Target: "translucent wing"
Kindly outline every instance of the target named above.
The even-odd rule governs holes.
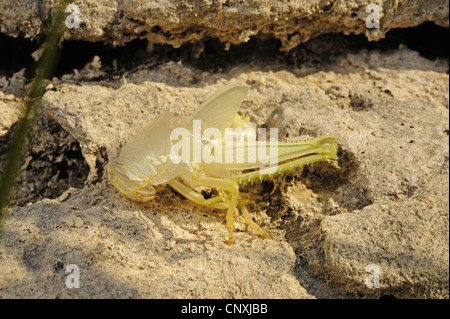
[[[231,128],[234,120],[236,120],[237,112],[246,96],[249,89],[249,86],[239,83],[232,83],[222,88],[202,103],[187,122],[185,128],[191,132],[193,131],[193,120],[201,120],[201,126],[202,130],[209,128],[217,128],[223,135],[226,128]],[[218,165],[214,163],[208,164],[202,163],[202,168],[212,176],[219,176],[224,177],[229,176],[229,173],[223,165]]]
[[[249,86],[239,83],[232,83],[222,88],[204,102],[200,106],[194,113],[192,117],[187,122],[185,128],[192,132],[193,127],[193,120],[201,120],[201,125],[202,129],[209,128],[217,128],[223,133],[225,128],[231,127],[231,125],[242,103],[246,96],[249,89]]]
[[[172,166],[176,165],[168,158],[172,147],[172,143],[170,139],[170,135],[172,123],[172,114],[166,111],[155,119],[147,126],[133,136],[121,150],[117,160],[119,164],[125,165],[128,169],[128,175],[133,174],[140,179],[145,180],[154,175],[159,174],[154,182],[164,183],[175,177],[177,170]]]

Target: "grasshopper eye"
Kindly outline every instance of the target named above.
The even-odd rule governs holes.
[[[114,165],[112,164],[108,166],[112,173],[121,178],[128,178],[128,175],[123,171],[122,170],[118,165]]]
[[[110,164],[108,165],[107,166],[107,171],[108,177],[112,184],[113,184],[117,189],[119,184],[122,184],[130,181],[129,177],[128,176],[125,172],[119,165],[115,164]]]
[[[137,177],[127,170],[126,168],[119,164],[110,164],[107,166],[108,176],[114,177],[124,182],[126,181],[129,182],[141,181],[141,179]]]

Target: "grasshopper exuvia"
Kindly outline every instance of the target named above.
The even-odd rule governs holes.
[[[118,164],[108,164],[107,169],[109,180],[122,195],[132,200],[141,201],[151,200],[156,193],[155,185],[167,184],[187,198],[198,204],[217,209],[227,209],[226,222],[229,237],[226,244],[233,244],[233,218],[241,212],[248,226],[264,237],[270,235],[253,221],[247,209],[249,198],[239,191],[239,186],[265,177],[272,178],[274,174],[278,174],[316,162],[333,158],[337,151],[337,141],[334,137],[324,136],[304,141],[292,142],[269,141],[262,143],[256,143],[247,136],[238,143],[226,143],[226,138],[217,138],[217,135],[225,136],[228,129],[240,129],[257,128],[248,118],[237,113],[249,89],[247,85],[237,83],[225,86],[205,101],[183,125],[177,127],[170,113],[166,111],[128,141],[121,150],[117,160]],[[176,149],[172,133],[180,127],[192,137],[194,146],[191,151],[190,147]],[[199,185],[217,189],[218,195],[208,199],[195,190]],[[199,151],[209,156],[209,160],[192,160]],[[254,153],[266,155],[263,160],[249,155]],[[195,132],[197,121],[201,121],[201,132]],[[189,153],[180,156],[180,149]],[[247,157],[243,156],[237,160],[238,155],[246,153]],[[211,132],[215,132],[213,141],[210,138]],[[276,152],[266,152],[271,149],[276,148]],[[235,154],[226,159],[226,154]]]

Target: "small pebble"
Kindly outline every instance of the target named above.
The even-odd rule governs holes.
[[[84,221],[79,217],[76,217],[75,219],[75,223],[74,223],[76,227],[82,227],[84,225]]]

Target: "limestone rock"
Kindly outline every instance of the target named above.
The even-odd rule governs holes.
[[[89,41],[100,41],[115,45],[122,45],[136,38],[148,39],[150,44],[169,44],[177,47],[186,42],[200,41],[207,38],[217,38],[227,46],[246,42],[253,36],[272,36],[281,40],[284,50],[288,50],[305,41],[324,33],[365,34],[369,40],[380,40],[389,29],[416,26],[427,21],[432,21],[441,26],[448,26],[448,18],[449,10],[448,1],[439,0],[429,1],[409,1],[403,0],[394,2],[379,0],[332,1],[324,0],[314,2],[302,0],[276,1],[262,0],[241,1],[233,0],[204,0],[194,2],[185,0],[179,1],[138,0],[134,1],[85,0],[74,2],[79,8],[79,27],[68,28],[65,35],[66,39]],[[50,22],[52,0],[38,2],[27,0],[21,1],[5,0],[0,3],[0,31],[11,36],[22,36],[34,38],[45,32]],[[379,21],[379,28],[372,25],[377,17]],[[72,9],[66,15],[75,14]]]
[[[10,128],[15,122],[17,122],[21,114],[22,106],[18,98],[11,94],[5,94],[0,91],[0,114],[3,114],[0,118],[0,136],[3,136]]]
[[[265,298],[305,298],[334,295],[326,290],[332,287],[345,296],[380,297],[387,294],[400,298],[448,298],[449,234],[448,186],[449,166],[448,124],[449,114],[448,63],[439,60],[431,61],[404,47],[393,52],[362,52],[342,56],[339,63],[323,66],[286,67],[278,72],[242,64],[213,74],[172,62],[150,69],[143,68],[126,76],[128,84],[104,86],[93,83],[86,85],[55,83],[54,88],[45,94],[43,104],[45,111],[79,142],[91,169],[92,177],[83,190],[70,189],[58,199],[41,201],[25,207],[16,207],[7,215],[4,243],[0,250],[0,297],[65,297],[229,298],[234,297]],[[260,125],[278,126],[280,139],[293,140],[321,135],[337,136],[340,147],[337,158],[286,176],[246,189],[256,199],[250,210],[256,221],[274,234],[271,239],[260,239],[246,229],[241,219],[236,224],[236,246],[227,247],[224,243],[227,237],[223,213],[196,206],[168,188],[161,188],[154,200],[147,203],[134,203],[120,196],[102,173],[101,157],[107,162],[113,162],[122,146],[132,134],[167,109],[180,116],[188,116],[214,91],[230,82],[245,82],[252,87],[240,110]],[[67,289],[65,268],[70,264],[77,264],[81,273],[80,289]],[[368,265],[378,265],[380,286],[369,290],[365,284]],[[325,291],[314,291],[315,281],[326,281]],[[303,277],[305,271],[314,277]]]

